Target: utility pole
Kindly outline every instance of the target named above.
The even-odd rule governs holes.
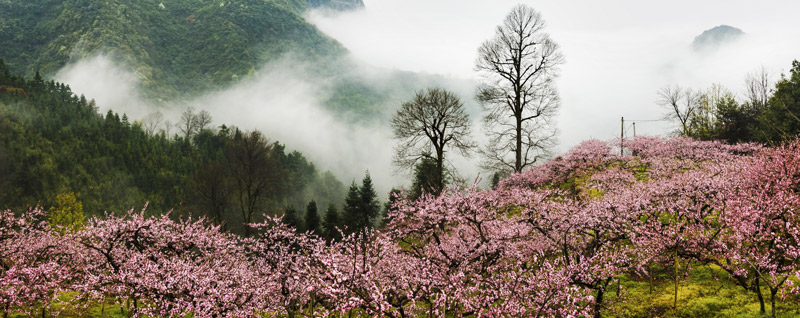
[[[636,135],[636,131],[635,122],[633,122],[633,136],[635,139]]]
[[[621,135],[620,142],[620,156],[624,155],[623,154],[624,138],[624,117],[621,117],[621,132],[620,137]]]

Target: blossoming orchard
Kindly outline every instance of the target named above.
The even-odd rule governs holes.
[[[143,211],[92,219],[78,229],[66,230],[47,223],[47,212],[39,210],[0,212],[0,308],[5,316],[42,314],[57,315],[62,311],[110,301],[129,315],[215,317],[356,317],[372,316],[391,317],[599,317],[608,313],[609,290],[621,275],[649,278],[654,267],[668,268],[697,264],[717,266],[774,317],[776,305],[798,289],[794,286],[800,274],[800,141],[769,148],[751,144],[730,145],[679,138],[640,137],[626,142],[623,156],[612,142],[588,141],[549,162],[501,181],[495,189],[452,188],[436,197],[427,195],[414,202],[399,198],[390,209],[386,226],[328,242],[313,233],[299,233],[274,218],[250,226],[259,234],[245,239],[225,232],[205,220],[176,220],[168,215],[146,218]]]

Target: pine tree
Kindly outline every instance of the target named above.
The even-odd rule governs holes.
[[[343,224],[345,233],[353,233],[363,228],[361,221],[364,218],[361,218],[360,207],[361,200],[359,188],[355,182],[353,181],[346,197],[343,209]]]
[[[312,200],[307,206],[305,216],[305,223],[307,231],[312,231],[320,236],[319,225],[320,221],[316,202]]]
[[[443,172],[438,170],[435,158],[425,157],[420,160],[414,168],[414,179],[410,194],[410,199],[413,201],[421,197],[423,193],[437,195],[442,192],[435,187],[439,179],[444,180],[442,184],[445,185],[447,182],[444,177]]]
[[[367,171],[360,187],[356,185],[355,181],[352,183],[345,200],[344,213],[344,220],[347,227],[347,233],[354,233],[366,228],[374,227],[374,223],[380,212],[380,205],[377,199],[377,195],[374,189],[371,178]]]
[[[296,210],[292,207],[288,207],[286,210],[284,215],[282,219],[282,222],[286,224],[294,227],[299,230],[299,228],[300,228]]]
[[[322,233],[328,241],[337,241],[341,239],[341,234],[337,228],[341,226],[340,222],[339,213],[335,205],[331,204],[328,208],[326,212],[322,226]]]
[[[362,181],[362,185],[359,190],[360,204],[359,203],[362,221],[361,222],[362,228],[370,228],[374,226],[374,222],[380,216],[380,205],[377,199],[377,194],[373,186],[371,178],[368,171]]]

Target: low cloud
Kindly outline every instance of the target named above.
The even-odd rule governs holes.
[[[185,101],[175,101],[158,104],[146,102],[139,91],[139,81],[133,73],[115,64],[109,56],[101,54],[67,66],[55,75],[56,80],[68,84],[77,93],[95,99],[102,114],[109,110],[128,115],[132,121],[142,119],[158,111],[173,125],[168,131],[172,134],[180,133],[176,126],[183,111],[190,107],[196,110],[206,110],[213,116],[213,126],[225,125],[260,130],[272,141],[278,141],[286,145],[289,151],[296,150],[301,152],[321,170],[330,170],[346,184],[354,180],[358,183],[368,170],[380,193],[386,193],[393,187],[410,185],[409,175],[396,172],[392,164],[393,148],[395,144],[387,119],[400,104],[416,90],[435,85],[452,90],[463,96],[471,94],[473,82],[460,80],[449,80],[445,77],[403,73],[356,65],[341,77],[355,78],[388,95],[387,100],[377,107],[384,107],[382,114],[370,121],[355,121],[342,114],[334,114],[324,105],[339,77],[317,78],[311,76],[311,65],[300,64],[288,57],[266,65],[254,75],[220,91],[213,92]],[[455,159],[455,165],[467,180],[478,175],[476,166],[472,161]],[[402,75],[420,79],[417,87],[392,87],[393,81]],[[477,120],[478,105],[467,99],[467,107]],[[159,129],[166,129],[163,122]]]
[[[665,111],[655,104],[657,90],[667,85],[679,85],[703,90],[718,82],[734,92],[742,92],[745,75],[763,66],[775,74],[790,67],[792,60],[800,58],[800,42],[794,41],[800,34],[800,21],[793,16],[800,8],[800,3],[783,1],[779,4],[766,4],[743,0],[723,1],[688,1],[650,2],[630,0],[565,2],[554,0],[530,1],[508,0],[487,1],[479,0],[365,0],[365,10],[336,14],[312,12],[307,17],[324,32],[337,39],[357,57],[374,66],[440,74],[472,80],[479,80],[473,69],[479,45],[493,36],[494,30],[513,6],[522,1],[541,12],[548,25],[546,31],[561,45],[566,61],[557,82],[563,103],[557,120],[561,138],[557,151],[562,152],[588,138],[606,139],[619,137],[621,116],[630,119],[660,119]],[[747,34],[741,40],[699,53],[691,49],[692,40],[705,30],[724,23],[741,29]],[[637,134],[666,135],[674,130],[675,126],[667,122],[640,121],[636,128]]]

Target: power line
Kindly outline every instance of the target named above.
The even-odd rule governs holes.
[[[668,121],[668,119],[633,119],[629,119],[629,121],[636,122],[651,122],[664,121]]]
[[[668,119],[638,119],[628,120],[633,123],[626,127],[624,117],[621,117],[620,134],[620,155],[624,155],[624,140],[626,136],[626,132],[632,127],[634,137],[636,137],[636,128],[635,126],[636,122],[657,122],[668,121]]]

